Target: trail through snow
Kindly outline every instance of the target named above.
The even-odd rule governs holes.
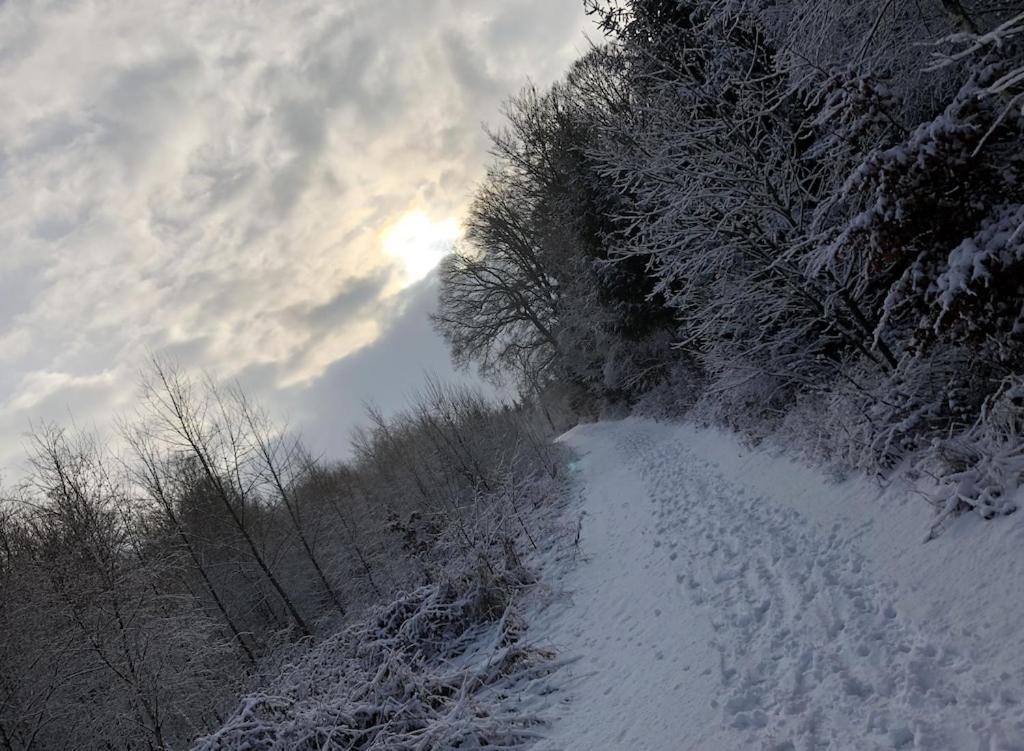
[[[574,450],[580,500],[568,513],[582,516],[578,559],[560,581],[564,595],[539,614],[530,631],[572,658],[561,714],[539,749],[719,750],[738,749],[961,749],[995,751],[1024,748],[1024,592],[1021,581],[1024,527],[1015,516],[989,524],[964,517],[936,541],[921,543],[930,518],[927,506],[898,483],[883,491],[863,480],[836,484],[815,471],[762,451],[751,451],[721,432],[631,419],[577,427],[561,439]]]

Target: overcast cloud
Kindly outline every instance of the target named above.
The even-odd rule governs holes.
[[[530,79],[543,84],[555,79],[585,45],[581,0],[149,0],[37,1],[0,4],[0,466],[15,463],[30,420],[74,418],[103,428],[110,415],[131,405],[138,368],[150,351],[169,354],[185,366],[247,381],[265,400],[288,410],[322,452],[339,454],[363,399],[395,405],[424,368],[450,375],[441,344],[425,323],[437,281],[382,247],[388,227],[415,213],[418,223],[452,227],[487,161],[482,121],[497,122],[500,102]],[[451,234],[422,238],[429,254]]]

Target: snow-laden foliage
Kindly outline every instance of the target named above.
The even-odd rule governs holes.
[[[442,265],[440,303],[435,322],[450,344],[456,362],[476,365],[484,375],[499,378],[510,374],[524,393],[537,397],[561,381],[587,390],[596,402],[613,402],[638,395],[664,377],[673,324],[671,312],[663,307],[642,261],[610,264],[608,239],[614,229],[612,221],[621,198],[609,191],[589,151],[597,136],[597,123],[613,115],[625,94],[608,74],[619,62],[596,48],[575,64],[564,81],[543,93],[530,86],[507,102],[507,125],[492,134],[494,162],[468,211],[465,244]]]
[[[218,730],[196,742],[195,749],[376,749],[380,750],[526,748],[538,737],[547,718],[544,695],[555,689],[551,676],[558,664],[552,651],[531,643],[517,614],[517,599],[535,580],[521,558],[546,538],[549,515],[536,512],[560,495],[562,480],[544,468],[545,456],[516,457],[521,447],[510,446],[508,460],[498,465],[486,491],[479,485],[467,503],[440,516],[416,514],[393,525],[401,533],[404,553],[418,561],[428,583],[397,595],[389,604],[373,608],[356,623],[315,644],[302,643],[281,651],[261,669],[260,689],[245,696]]]
[[[452,578],[417,589],[376,612],[374,617],[300,653],[295,660],[279,665],[279,673],[262,691],[246,696],[220,729],[196,742],[196,750],[235,749],[373,749],[397,751],[428,749],[526,748],[537,735],[544,718],[538,695],[552,669],[552,654],[525,642],[510,596],[512,583],[494,578],[481,569],[474,575]]]
[[[362,686],[396,717],[429,725],[442,697],[467,699],[444,708],[452,725],[423,730],[425,739],[463,732],[463,748],[470,738],[527,738],[529,721],[513,721],[513,703],[495,698],[490,719],[474,714],[486,695],[496,697],[545,658],[521,642],[512,600],[530,580],[519,557],[536,546],[536,522],[560,495],[559,462],[548,441],[550,427],[541,413],[526,405],[496,405],[470,390],[430,382],[405,411],[388,417],[370,409],[370,426],[356,436],[354,459],[338,466],[319,463],[238,389],[190,378],[166,363],[155,362],[143,387],[143,408],[123,426],[129,455],[117,458],[94,437],[43,425],[31,443],[32,474],[0,507],[0,746],[10,751],[46,748],[178,748],[222,725],[240,693],[293,678],[311,665]],[[284,683],[245,710],[281,719]],[[332,707],[352,713],[354,729],[365,706],[348,695],[331,694]],[[296,714],[278,728],[283,737],[316,712],[295,700]],[[455,663],[477,637],[480,663],[464,674]],[[379,624],[366,614],[393,600]],[[418,695],[423,706],[398,707],[408,696]],[[241,732],[238,715],[222,733]]]
[[[967,509],[974,509],[987,519],[998,514],[1006,514],[1017,510],[1013,495],[1024,477],[1024,446],[1019,439],[1024,432],[1024,378],[1016,376],[1006,379],[997,391],[987,399],[977,420],[971,429],[956,437],[939,443],[937,452],[942,461],[942,487],[937,497],[942,509],[942,519],[951,514]]]
[[[482,191],[484,196],[515,154],[533,153],[537,164],[577,164],[563,183],[539,179],[516,183],[512,191],[524,199],[523,227],[541,228],[556,215],[563,229],[538,257],[548,277],[558,279],[559,300],[546,324],[552,334],[545,375],[574,381],[600,400],[615,398],[647,414],[677,414],[686,408],[699,420],[729,425],[757,438],[784,431],[787,440],[840,465],[882,472],[941,441],[970,431],[1005,381],[1024,372],[1024,17],[995,0],[937,0],[930,2],[779,0],[589,0],[584,4],[608,38],[551,90],[560,117],[545,117],[544,95],[517,100],[514,122],[572,122],[572,139],[559,129],[514,129]],[[660,323],[646,330],[632,325],[629,307],[597,291],[628,285],[645,303],[634,310]],[[445,273],[442,301],[461,297],[464,278]],[[485,263],[495,250],[485,237],[471,236],[472,252]],[[454,316],[442,328],[454,345],[465,322]],[[580,271],[599,258],[600,284]],[[510,339],[531,350],[530,340],[506,328]],[[564,201],[585,185],[588,201]]]

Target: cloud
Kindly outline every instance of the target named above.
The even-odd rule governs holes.
[[[265,398],[325,395],[310,386],[333,373],[386,390],[399,386],[381,371],[390,363],[381,346],[405,347],[437,366],[443,349],[426,327],[418,332],[424,341],[402,341],[399,332],[412,329],[408,279],[381,247],[381,231],[417,210],[439,221],[459,218],[488,157],[481,122],[497,120],[500,101],[530,79],[542,84],[560,75],[581,45],[585,20],[578,0],[511,0],[499,4],[465,0],[393,0],[204,2],[200,0],[76,0],[64,3],[0,3],[0,85],[6,96],[0,115],[0,376],[0,462],[10,454],[29,413],[59,404],[100,416],[130,401],[135,370],[149,351],[164,352],[224,377],[263,372]],[[337,397],[330,400],[341,416],[353,413]]]
[[[59,393],[67,394],[70,390],[86,390],[101,389],[113,384],[115,374],[111,371],[90,375],[77,376],[66,373],[45,371],[33,371],[25,375],[9,401],[4,406],[5,410],[18,411],[28,410],[37,407],[49,398]]]
[[[471,373],[455,369],[449,359],[446,345],[433,331],[429,316],[436,309],[438,280],[435,272],[403,291],[395,300],[397,314],[383,326],[381,334],[374,342],[329,365],[319,377],[305,384],[275,392],[275,402],[290,414],[292,423],[300,428],[307,443],[315,453],[338,456],[346,454],[352,428],[365,423],[365,404],[372,403],[389,415],[407,406],[410,398],[422,387],[427,376],[437,378],[445,382],[475,386],[494,396],[500,395],[491,386],[482,383]],[[259,390],[259,375],[250,373],[249,385]]]

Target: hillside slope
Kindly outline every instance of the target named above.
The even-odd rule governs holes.
[[[540,749],[896,749],[1024,749],[1024,587],[1021,582],[1024,517],[1017,515],[986,523],[973,515],[955,520],[939,538],[923,543],[933,516],[907,481],[893,481],[884,490],[862,479],[836,484],[822,474],[760,450],[750,450],[721,432],[634,420],[580,426],[559,439],[573,449],[580,496],[569,513],[580,516],[580,556],[560,581],[564,596],[534,618],[531,636],[574,658],[561,714]]]

